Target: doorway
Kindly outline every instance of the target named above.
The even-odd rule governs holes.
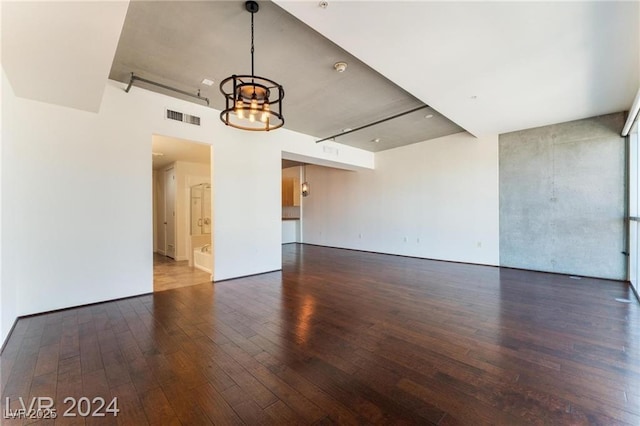
[[[302,197],[308,194],[302,191],[302,185],[309,185],[306,181],[306,163],[289,160],[282,158],[281,165],[282,194],[281,198],[282,204],[282,244],[298,243],[302,243]]]
[[[192,188],[211,188],[211,145],[158,135],[152,135],[153,169],[153,208],[154,292],[211,282],[213,271],[213,230],[211,225],[213,221],[212,197],[204,197],[202,191],[198,192]],[[200,224],[207,224],[210,226],[195,226]]]

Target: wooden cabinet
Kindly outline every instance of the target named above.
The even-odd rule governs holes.
[[[299,179],[284,177],[282,179],[282,206],[300,206],[300,200]]]
[[[293,184],[293,205],[295,206],[299,206],[301,205],[300,201],[301,193],[301,184],[299,179],[295,178],[294,177]]]
[[[282,206],[293,206],[293,178],[282,178]]]

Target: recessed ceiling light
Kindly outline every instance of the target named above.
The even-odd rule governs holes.
[[[328,1],[320,1],[319,3],[319,7],[325,9],[328,7]]]
[[[344,133],[349,132],[353,130],[352,128],[347,128],[349,127],[342,129],[343,134]]]
[[[380,138],[376,138],[372,140],[371,141],[371,142],[378,143],[382,140]]]
[[[209,86],[212,86],[214,83],[214,81],[210,79],[205,78],[205,79],[202,80],[202,84]]]
[[[429,115],[425,115],[425,119],[429,119],[433,118],[433,114],[427,114]]]
[[[347,68],[348,64],[345,62],[337,62],[334,64],[334,68],[337,72],[341,73],[344,72]]]

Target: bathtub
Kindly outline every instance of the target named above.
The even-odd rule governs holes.
[[[210,246],[196,247],[193,252],[193,261],[194,267],[211,274],[212,272],[212,254]]]

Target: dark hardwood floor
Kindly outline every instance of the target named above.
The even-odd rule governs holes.
[[[416,259],[300,245],[283,246],[283,271],[213,284],[202,284],[124,300],[20,319],[1,357],[2,409],[8,396],[11,411],[19,406],[17,397],[52,397],[58,410],[57,424],[193,425],[200,424],[503,424],[640,425],[640,311],[637,302],[621,303],[616,298],[633,299],[625,283]],[[118,417],[62,417],[64,397],[118,399]],[[54,422],[42,420],[24,422],[37,424]],[[3,424],[22,424],[14,419]]]

